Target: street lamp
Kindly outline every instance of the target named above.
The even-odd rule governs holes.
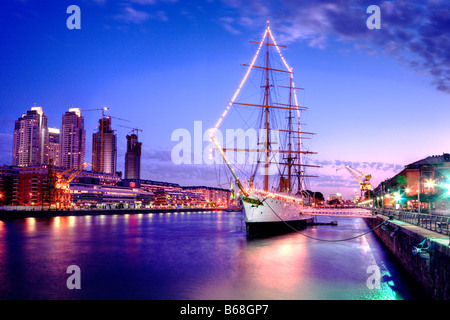
[[[433,189],[435,187],[436,183],[434,180],[430,179],[427,179],[425,183],[425,187],[428,189]],[[429,200],[428,203],[428,213],[431,213],[431,200]],[[431,190],[429,193],[431,194]]]
[[[430,179],[429,181],[428,179],[425,183],[425,187],[430,188],[428,189],[434,188],[435,184],[436,184],[435,181]]]
[[[418,191],[417,195],[418,197],[418,212],[420,215],[420,190],[421,192],[420,187],[420,182],[421,178],[420,171],[419,172],[418,183],[417,187]]]
[[[443,187],[447,189],[446,193],[445,193],[447,196],[450,195],[450,184],[444,184]]]

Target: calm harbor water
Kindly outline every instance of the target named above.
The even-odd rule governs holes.
[[[297,233],[292,233],[259,239],[247,240],[244,233],[237,231],[241,224],[241,213],[213,212],[193,212],[189,213],[139,214],[29,218],[20,220],[0,221],[0,299],[284,299],[423,299],[423,294],[372,233],[350,241],[338,242],[324,242],[311,239]],[[339,226],[324,225],[308,227],[303,233],[322,239],[342,239],[366,232],[369,228],[362,218],[330,218],[322,217],[317,220],[323,222],[338,220]],[[70,275],[66,272],[69,265],[77,265],[80,269],[81,289],[68,290],[66,281]],[[366,272],[373,264],[380,268],[381,276],[380,288],[369,289],[367,283],[373,272]]]

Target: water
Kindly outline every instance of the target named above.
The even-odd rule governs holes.
[[[240,224],[241,214],[221,212],[197,212],[191,213],[111,215],[40,218],[27,218],[22,220],[0,221],[0,299],[245,299],[419,299],[424,298],[423,294],[372,233],[350,241],[329,243],[313,240],[297,233],[293,233],[260,239],[248,240],[237,228]],[[332,218],[320,217],[319,222],[338,220],[339,226],[322,226],[308,227],[303,233],[325,239],[342,239],[366,232],[369,228],[362,218]],[[71,265],[79,265],[81,289],[68,290],[66,283],[69,275],[66,268]],[[373,272],[366,272],[370,265],[379,266],[382,277],[379,289],[369,289],[367,283]]]

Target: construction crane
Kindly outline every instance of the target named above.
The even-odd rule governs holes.
[[[116,117],[110,116],[106,116],[108,117],[120,120],[128,122],[132,122],[129,120],[128,120]]]
[[[351,166],[346,165],[342,167],[335,170],[337,171],[343,169],[345,169],[350,172],[351,175],[358,181],[360,185],[361,195],[361,201],[368,196],[366,200],[370,200],[370,192],[372,189],[372,185],[370,181],[373,175],[369,174],[365,174],[358,170],[351,167]]]
[[[85,162],[84,163],[64,171],[60,172],[54,172],[55,181],[53,185],[54,190],[53,195],[52,203],[55,203],[58,208],[65,209],[70,208],[71,206],[70,192],[69,185],[78,174],[82,171],[88,166],[93,166],[89,163]],[[67,177],[64,175],[66,174],[72,171],[72,170],[76,170]]]
[[[104,108],[88,109],[83,109],[80,111],[96,111],[101,110],[102,112],[102,118],[106,117],[105,116],[105,111],[111,109],[107,107],[102,107]]]
[[[140,130],[140,132],[144,131],[138,128],[134,128],[126,126],[120,125],[118,126],[126,128],[131,129],[133,130],[129,133],[135,133],[138,137],[138,133]]]
[[[104,108],[89,109],[85,109],[80,111],[97,111],[101,110],[102,112],[102,119],[107,118],[112,118],[117,119],[123,121],[130,122],[132,121],[128,120],[112,116],[108,115],[105,114],[105,111],[111,109],[108,107],[102,107]],[[104,128],[100,128],[101,131]],[[103,123],[102,121],[101,126]]]

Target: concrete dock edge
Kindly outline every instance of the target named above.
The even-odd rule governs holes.
[[[383,244],[390,250],[400,263],[433,300],[446,300],[450,299],[450,254],[449,237],[399,220],[390,220],[387,216],[379,215],[374,218],[363,218],[372,229],[384,221],[388,222],[374,231]],[[422,248],[422,252],[414,254],[414,248]]]

